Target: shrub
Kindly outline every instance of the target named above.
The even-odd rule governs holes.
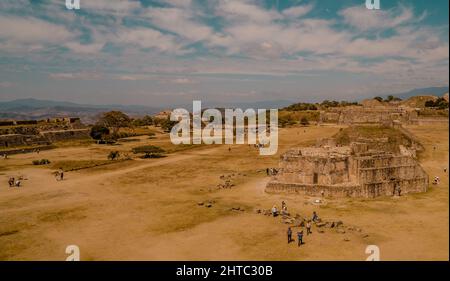
[[[42,159],[40,160],[33,160],[32,163],[34,165],[46,165],[52,163],[47,159]]]
[[[149,145],[145,145],[147,146],[141,146],[133,148],[133,153],[138,154],[138,153],[142,153],[144,154],[143,158],[156,158],[163,157],[163,155],[166,151],[163,149],[157,146]]]
[[[305,126],[309,125],[309,121],[308,120],[305,116],[301,118],[300,123],[301,125]]]
[[[111,151],[108,155],[108,159],[111,160],[115,160],[119,158],[120,156],[120,155],[119,151]]]

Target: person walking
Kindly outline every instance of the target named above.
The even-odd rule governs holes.
[[[292,231],[291,227],[288,227],[287,234],[288,240],[288,244],[293,241],[292,236]]]
[[[302,230],[298,232],[297,233],[298,243],[298,247],[300,247],[300,245],[304,244],[303,241],[303,230]]]
[[[307,235],[312,234],[311,229],[311,222],[309,219],[306,224]]]
[[[8,182],[9,186],[9,187],[13,187],[15,183],[15,178],[14,177],[10,177]]]

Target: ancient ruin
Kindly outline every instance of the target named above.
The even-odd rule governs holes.
[[[55,118],[38,121],[34,120],[8,121],[0,121],[0,148],[6,149],[12,147],[29,146],[48,145],[54,142],[67,140],[80,139],[89,139],[89,129],[81,123],[79,118]]]
[[[335,108],[331,108],[325,111],[321,111],[320,114],[319,124],[322,123],[353,124],[390,124],[395,121],[397,121],[405,124],[413,122],[418,119],[418,112],[416,109],[405,107],[370,106],[347,106],[349,107]]]
[[[408,193],[425,192],[428,186],[428,176],[415,158],[415,151],[421,147],[414,141],[405,136],[408,140],[409,144],[395,142],[390,138],[371,139],[360,138],[350,141],[349,145],[340,145],[337,139],[320,140],[315,147],[308,147],[290,150],[281,156],[278,173],[274,175],[266,187],[266,192],[290,192],[314,196],[349,197],[359,197],[372,198],[380,196],[386,196],[399,195]]]

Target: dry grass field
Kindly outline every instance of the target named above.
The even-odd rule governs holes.
[[[258,150],[249,145],[212,145],[176,147],[171,144],[167,135],[157,134],[154,140],[145,135],[114,146],[92,144],[81,146],[66,146],[51,150],[28,154],[14,155],[0,161],[0,260],[66,260],[66,245],[79,245],[82,260],[366,260],[365,247],[372,244],[380,247],[381,260],[449,260],[449,195],[448,172],[444,174],[444,168],[448,168],[448,125],[408,127],[422,142],[426,150],[420,156],[420,161],[432,180],[436,175],[442,179],[440,185],[430,185],[428,193],[372,199],[325,199],[325,204],[318,206],[311,203],[313,198],[296,195],[273,195],[263,192],[268,178],[264,169],[277,166],[279,155],[291,147],[311,145],[318,138],[331,136],[339,131],[339,126],[332,126],[280,129],[278,154],[273,156],[260,156]],[[309,217],[316,210],[321,218],[342,220],[347,229],[343,234],[327,227],[322,234],[313,225],[312,234],[304,237],[305,244],[298,248],[296,243],[287,244],[286,234],[287,226],[281,219],[257,214],[254,209],[269,209],[275,204],[280,206],[282,200],[286,201],[291,213]],[[147,144],[161,146],[169,152],[166,157],[155,159],[140,159],[131,153],[131,148]],[[114,149],[128,154],[134,159],[108,163],[107,154]],[[52,174],[56,168],[88,167],[66,173],[64,181],[57,181]],[[21,188],[8,188],[8,176],[25,177]],[[222,176],[230,176],[235,186],[228,189],[218,189],[217,185],[223,182]],[[53,163],[43,166],[32,166],[32,160],[47,158]]]

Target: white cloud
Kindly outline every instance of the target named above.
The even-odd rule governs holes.
[[[123,28],[118,32],[116,37],[111,39],[115,39],[114,42],[122,43],[128,45],[137,46],[143,48],[153,48],[159,51],[166,52],[175,52],[180,51],[180,46],[175,42],[176,38],[171,35],[163,34],[159,31],[147,28],[132,28],[134,29]]]
[[[189,10],[177,8],[151,8],[146,12],[146,16],[148,16],[151,22],[160,28],[177,34],[184,38],[194,41],[204,40],[212,34],[211,28],[203,24],[198,23],[194,19],[194,15]]]
[[[72,50],[74,53],[83,54],[92,54],[97,53],[103,48],[104,44],[102,43],[82,44],[81,44],[77,42],[69,42],[65,44],[65,46]]]
[[[102,74],[98,73],[86,72],[78,72],[74,73],[51,73],[49,74],[49,78],[57,80],[98,80],[102,78]]]
[[[175,84],[191,84],[195,83],[195,81],[191,79],[187,78],[177,78],[172,80],[172,82]]]
[[[414,14],[411,8],[407,8],[401,5],[399,8],[393,8],[389,10],[369,10],[362,5],[346,8],[338,13],[342,16],[345,23],[359,30],[364,31],[375,29],[377,30],[381,30],[389,28],[393,28],[411,21],[414,19]]]
[[[281,17],[277,11],[273,10],[267,10],[260,7],[253,1],[237,0],[222,0],[224,1],[219,1],[217,7],[215,8],[216,12],[216,15],[223,17],[230,22],[236,23],[242,21],[257,23],[271,22],[276,19]]]
[[[311,4],[309,5],[299,6],[295,6],[284,10],[282,11],[283,15],[284,15],[290,18],[298,18],[303,16],[307,14],[313,9],[313,5]]]
[[[141,8],[140,1],[131,0],[133,1],[125,0],[91,0],[89,1],[81,1],[81,8],[89,12],[103,13],[119,15],[125,15],[137,9]]]
[[[79,32],[73,31],[69,31],[63,26],[50,23],[46,21],[35,18],[25,18],[14,16],[8,16],[0,15],[0,38],[16,44],[24,45],[32,43],[49,44],[60,43],[74,37]]]

